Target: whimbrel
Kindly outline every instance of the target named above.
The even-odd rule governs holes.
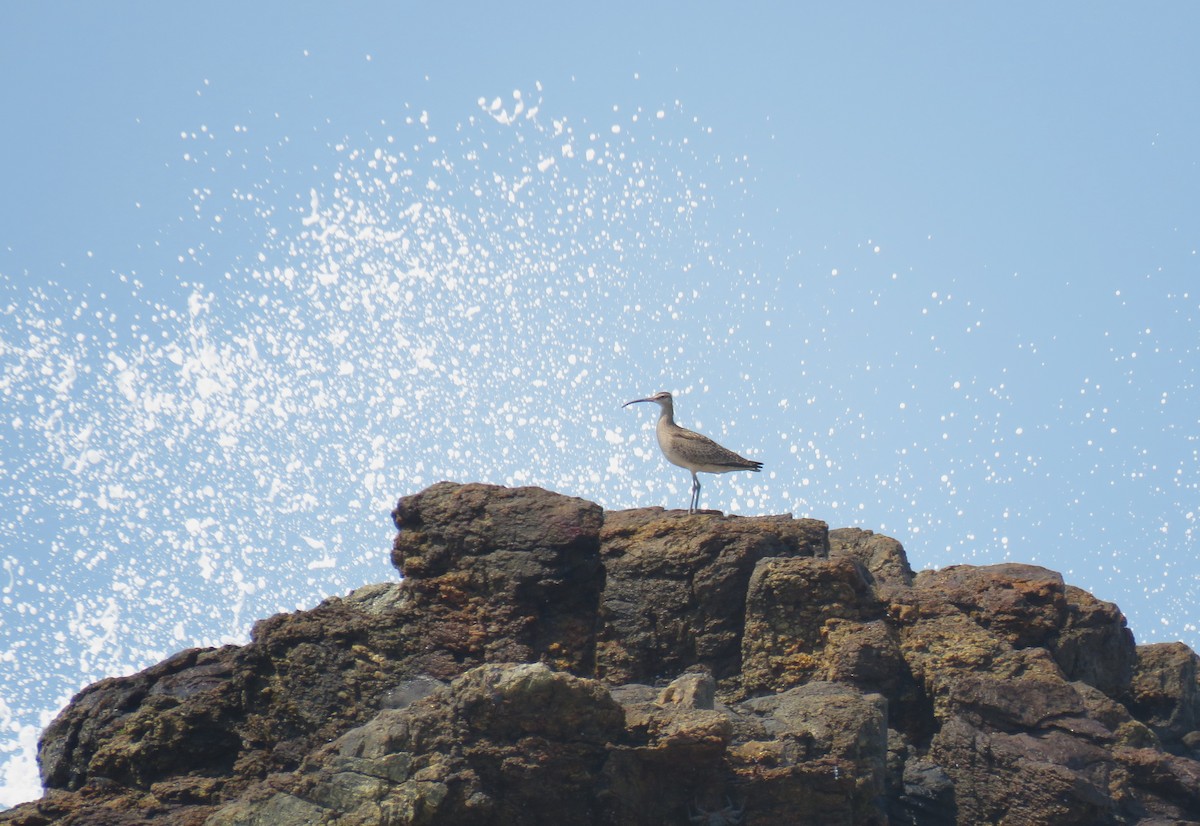
[[[649,397],[628,402],[623,407],[642,402],[653,402],[660,406],[660,414],[656,427],[657,441],[667,461],[691,471],[693,481],[688,513],[693,513],[699,509],[700,483],[696,472],[721,473],[740,470],[759,472],[763,463],[747,459],[721,446],[707,437],[677,425],[673,416],[673,399],[669,392],[661,391]]]

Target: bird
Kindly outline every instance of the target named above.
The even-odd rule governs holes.
[[[656,428],[656,435],[661,450],[668,461],[691,472],[692,484],[689,514],[699,510],[700,483],[697,472],[720,473],[742,470],[759,472],[763,466],[761,462],[749,460],[715,442],[708,437],[679,426],[674,420],[673,399],[670,392],[660,391],[649,397],[633,400],[624,404],[623,408],[633,404],[651,402],[660,406],[660,413]]]

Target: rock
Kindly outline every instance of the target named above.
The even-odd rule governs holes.
[[[1136,647],[1120,611],[1035,565],[958,566],[912,575],[899,542],[861,529],[830,530],[815,520],[642,510],[605,512],[591,503],[537,489],[441,483],[398,503],[392,559],[405,577],[258,622],[247,645],[184,651],[136,675],[102,681],[82,691],[45,732],[39,749],[46,796],[0,815],[0,824],[119,826],[333,826],[573,823],[596,826],[715,824],[1200,824],[1200,693],[1195,652],[1177,643]]]
[[[887,757],[887,702],[880,694],[865,694],[841,683],[813,682],[775,694],[747,700],[732,709],[739,718],[738,742],[730,749],[730,762],[743,790],[744,807],[750,823],[825,823],[886,824],[884,793]]]
[[[303,769],[270,797],[248,803],[239,801],[214,812],[206,822],[207,826],[286,826],[312,823],[399,824],[440,823],[468,824],[530,822],[530,812],[553,811],[565,822],[588,823],[595,813],[594,786],[608,755],[608,743],[620,740],[625,716],[600,683],[552,671],[542,663],[480,666],[403,709],[387,709],[309,757]]]
[[[1195,759],[1199,757],[1195,735],[1200,724],[1200,657],[1181,643],[1161,643],[1140,646],[1136,648],[1137,663],[1127,697],[1130,711],[1149,726],[1168,750]]]
[[[143,791],[178,774],[229,778],[221,793],[229,796],[276,773],[293,770],[314,747],[368,718],[402,682],[423,677],[447,680],[482,662],[543,658],[559,667],[582,668],[594,658],[596,607],[603,578],[598,559],[599,507],[543,490],[442,484],[400,502],[397,518],[425,528],[427,541],[414,547],[402,530],[392,557],[435,561],[412,564],[413,572],[404,582],[370,586],[307,611],[276,615],[255,625],[249,646],[183,652],[137,675],[102,681],[87,689],[50,725],[41,741],[39,758],[46,787],[71,790],[112,782]],[[477,506],[483,514],[470,529],[454,527],[475,519]],[[437,515],[444,522],[422,523],[425,513]],[[543,536],[537,524],[562,527]]]
[[[311,611],[277,616],[256,625],[249,646],[185,651],[137,675],[102,681],[84,690],[45,731],[38,754],[47,787],[78,790],[94,783],[116,783],[142,791],[183,776],[196,778],[195,798],[205,798],[209,778],[226,778],[220,789],[225,795],[271,772],[293,770],[307,752],[376,709],[381,693],[411,673],[405,666],[413,655],[394,627],[372,612],[377,603],[350,598],[329,600]]]
[[[937,592],[937,603],[941,610],[962,615],[1014,648],[1042,645],[1063,625],[1067,609],[1064,584],[1059,574],[1037,566],[1011,563],[981,567],[958,565],[919,574],[914,580],[914,587],[925,594]]]
[[[928,756],[948,774],[954,785],[957,814],[959,823],[1070,824],[1097,826],[1118,822],[1117,812],[1106,786],[1112,766],[1103,747],[1058,731],[1043,731],[1035,735],[1026,732],[1010,733],[984,730],[961,719],[950,719],[935,736]]]
[[[1066,614],[1062,626],[1048,642],[1048,648],[1069,679],[1084,681],[1111,696],[1122,696],[1128,689],[1136,660],[1136,650],[1132,633],[1128,630],[1125,618],[1114,604],[1098,600],[1090,594],[1074,586],[1066,586],[1064,592],[1066,603]]]
[[[872,688],[902,680],[907,673],[896,637],[882,621],[885,606],[875,596],[861,565],[851,557],[844,556],[836,559],[774,558],[763,560],[756,566],[747,589],[745,633],[742,640],[743,688],[750,693],[802,684],[814,680],[840,679]]]
[[[602,537],[602,556],[606,579],[599,617],[601,624],[597,642],[597,674],[612,683],[651,682],[699,663],[708,667],[719,681],[737,673],[740,663],[746,586],[757,561],[768,557],[821,556],[828,555],[827,527],[822,522],[784,517],[729,517],[708,513],[697,516],[654,508],[606,513]]]
[[[381,701],[382,708],[404,708],[416,701],[425,697],[444,686],[444,682],[422,675],[405,681],[385,693]]]
[[[903,653],[932,709],[927,754],[915,753],[939,767],[953,784],[954,818],[963,823],[1092,824],[1137,822],[1143,810],[1180,818],[1190,817],[1200,800],[1170,799],[1174,793],[1148,792],[1150,776],[1168,776],[1163,789],[1176,789],[1179,767],[1164,764],[1135,783],[1121,757],[1124,743],[1147,743],[1154,738],[1118,701],[1087,681],[1071,681],[1061,664],[1063,631],[1082,627],[1057,574],[1030,566],[1004,565],[921,573],[894,614],[908,619],[899,628]],[[1122,640],[1122,633],[1094,635],[1095,649],[1080,647],[1070,661],[1076,676],[1085,674],[1111,690],[1121,684],[1122,664],[1094,662],[1112,651],[1104,641]],[[922,742],[926,732],[919,726],[904,729],[915,742]],[[1124,621],[1094,622],[1090,627],[1123,629]],[[905,794],[909,802],[921,799],[918,795]]]
[[[837,559],[849,556],[859,562],[869,574],[873,584],[877,587],[906,587],[911,585],[914,575],[901,544],[895,539],[858,528],[844,528],[829,531],[830,558]]]
[[[659,692],[648,686],[627,685],[611,692],[624,709],[626,731],[620,740],[614,741],[597,796],[605,804],[595,823],[677,823],[693,812],[709,808],[719,808],[720,796],[730,789],[723,762],[732,737],[733,727],[727,709],[716,709],[708,695],[715,683],[705,669],[697,669],[680,676]]]
[[[899,824],[920,824],[924,826],[952,826],[958,822],[957,809],[954,793],[954,783],[944,769],[932,760],[914,755],[902,762],[901,783],[888,808],[889,822]]]
[[[693,666],[683,675],[673,681],[659,693],[656,702],[661,706],[674,705],[703,710],[714,710],[716,683],[710,671],[702,666]]]
[[[405,576],[412,623],[401,629],[408,635],[423,634],[430,657],[425,670],[442,678],[458,672],[460,662],[546,661],[574,673],[591,673],[595,654],[595,619],[603,578],[598,554],[602,512],[598,505],[535,488],[500,488],[488,485],[439,483],[416,495],[403,498],[392,515],[399,531],[392,552],[393,565]]]
[[[230,753],[236,751],[236,742],[227,722],[221,719],[228,706],[229,687],[234,669],[235,651],[232,647],[215,650],[188,649],[132,677],[103,680],[84,689],[43,734],[38,758],[45,787],[77,790],[94,773],[128,785],[143,786],[180,768],[204,767],[217,774],[230,771]]]

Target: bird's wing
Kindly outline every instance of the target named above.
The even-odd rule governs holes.
[[[676,432],[678,439],[676,448],[681,457],[697,463],[723,467],[746,468],[762,464],[747,459],[720,445],[704,435],[680,427]]]

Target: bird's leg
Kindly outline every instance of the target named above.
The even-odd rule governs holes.
[[[699,510],[699,502],[701,485],[695,470],[691,473],[693,478],[692,495],[689,505],[689,513],[693,513]]]

